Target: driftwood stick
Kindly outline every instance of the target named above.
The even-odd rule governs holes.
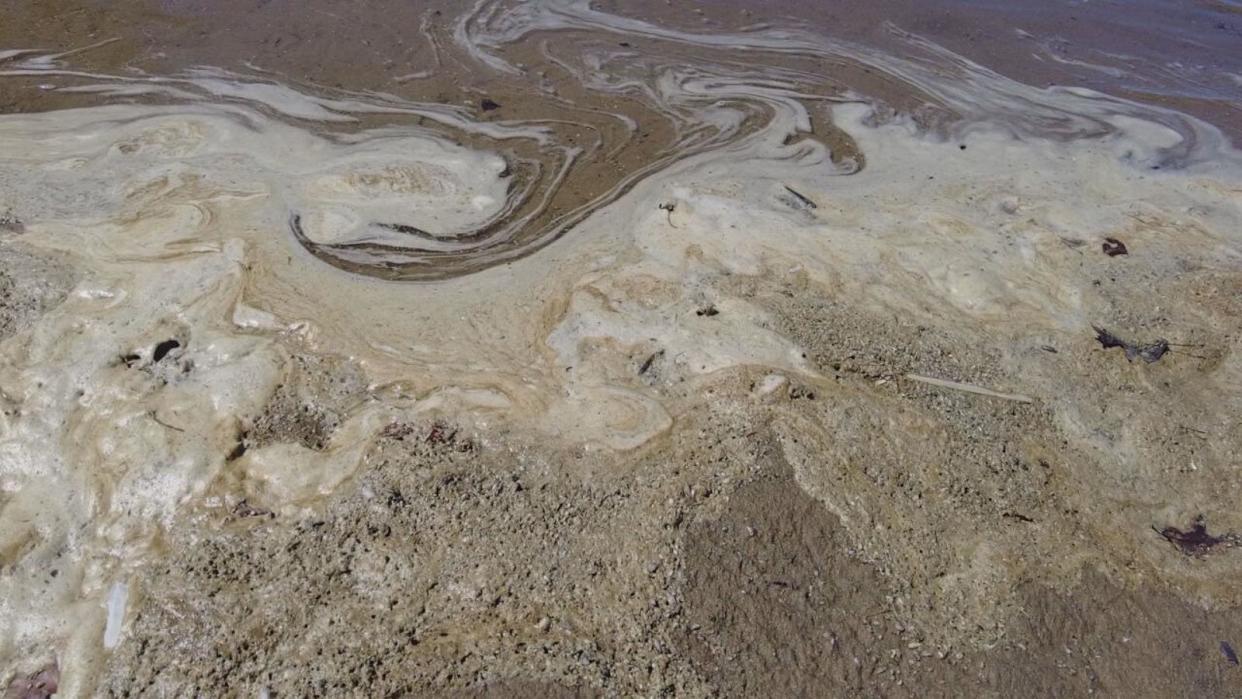
[[[906,374],[906,378],[912,380],[948,389],[961,391],[1006,400],[1027,403],[1033,403],[1034,399],[1025,395],[999,392],[972,384],[930,377],[912,373]]]

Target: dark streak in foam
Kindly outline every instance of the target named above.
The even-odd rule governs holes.
[[[472,231],[439,235],[416,226],[397,222],[376,222],[371,225],[410,236],[411,241],[424,241],[428,247],[374,243],[317,243],[308,235],[299,212],[291,212],[288,226],[296,241],[319,260],[347,271],[394,281],[436,281],[465,275],[532,254],[553,242],[595,211],[619,199],[643,179],[679,161],[741,141],[765,128],[773,115],[769,107],[756,105],[734,130],[713,132],[704,126],[633,171],[615,173],[615,178],[602,193],[564,212],[553,204],[573,166],[572,159],[547,164],[510,155],[499,177],[512,177],[502,212]],[[845,132],[826,126],[832,138],[822,141],[816,136],[804,133],[799,141],[820,141],[833,157],[844,150],[837,172],[847,176],[861,171],[862,155]]]

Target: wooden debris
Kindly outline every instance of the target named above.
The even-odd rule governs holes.
[[[1027,403],[1035,402],[1033,398],[1022,394],[1017,394],[1000,392],[972,384],[942,379],[910,373],[905,375],[907,379],[949,389],[1006,400]]]

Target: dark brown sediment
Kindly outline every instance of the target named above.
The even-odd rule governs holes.
[[[784,22],[805,26],[825,35],[901,52],[892,28],[919,35],[1008,77],[1034,86],[1079,86],[1193,114],[1224,128],[1236,141],[1242,133],[1242,18],[1238,6],[1210,0],[1107,0],[1103,2],[1008,2],[1004,0],[883,0],[879,2],[820,2],[816,0],[787,0],[759,5],[745,0],[666,2],[655,0],[624,2],[605,0],[595,5],[610,12],[633,17],[656,17],[691,31],[715,31],[761,23]]]
[[[972,0],[837,2],[793,0],[757,5],[746,0],[671,3],[655,0],[622,3],[603,0],[592,5],[605,12],[645,19],[690,31],[721,32],[783,23],[806,26],[829,37],[893,47],[892,26],[923,36],[1003,74],[1035,86],[1078,85],[1188,110],[1238,134],[1241,85],[1229,75],[1242,75],[1242,12],[1228,3],[1185,0],[1170,2],[1016,3]],[[226,0],[219,2],[133,2],[120,5],[89,0],[20,1],[9,4],[0,33],[0,46],[57,51],[77,49],[94,42],[117,39],[74,60],[85,69],[106,70],[127,66],[167,74],[198,64],[238,69],[247,62],[304,83],[328,87],[383,90],[410,97],[455,101],[525,91],[525,86],[469,69],[440,50],[452,42],[444,32],[463,6],[449,2],[376,2],[362,10],[325,2]],[[884,88],[845,68],[834,82],[885,97]],[[25,107],[11,92],[2,106],[9,112]],[[898,102],[907,85],[886,94]]]
[[[71,58],[72,69],[114,75],[132,71],[171,76],[196,66],[211,65],[252,75],[255,66],[312,91],[385,92],[407,100],[464,107],[475,119],[536,126],[553,134],[552,145],[544,147],[525,138],[492,139],[419,118],[414,123],[472,147],[502,153],[509,162],[509,204],[493,220],[472,231],[426,232],[397,221],[376,221],[373,225],[410,234],[412,240],[451,240],[462,252],[422,250],[413,255],[374,244],[316,245],[302,234],[296,211],[289,221],[293,235],[322,260],[346,269],[383,278],[428,280],[455,276],[535,251],[531,241],[550,242],[591,212],[619,196],[643,177],[674,162],[749,136],[769,120],[768,108],[760,103],[736,102],[748,116],[735,127],[715,133],[711,125],[691,123],[653,102],[640,90],[593,91],[568,69],[581,61],[576,48],[608,39],[573,30],[534,34],[497,51],[505,61],[525,67],[519,76],[488,69],[455,46],[452,34],[461,6],[392,2],[343,19],[332,5],[238,2],[202,7],[192,4],[95,6],[90,3],[36,4],[16,11],[0,33],[0,46],[35,46],[44,52],[65,51],[104,42]],[[52,75],[0,79],[0,110],[15,112],[91,104],[98,99],[42,89]],[[634,55],[653,68],[718,58],[699,54],[674,44],[636,40]],[[817,139],[829,146],[834,161],[861,166],[862,157],[849,137],[822,116],[802,138]],[[847,88],[835,74],[833,80],[806,86],[809,94],[831,99]],[[409,126],[410,118],[366,118],[350,129],[393,122]],[[369,252],[390,253],[385,263],[357,262]],[[53,78],[57,84],[76,84],[82,81],[71,76]]]
[[[372,226],[409,234],[409,248],[377,243],[318,244],[302,234],[296,211],[290,217],[291,234],[320,259],[342,268],[387,279],[428,280],[457,276],[534,252],[656,170],[677,161],[748,137],[769,121],[771,106],[739,96],[732,106],[747,116],[729,129],[692,121],[639,88],[600,89],[583,80],[593,69],[584,62],[588,51],[607,57],[604,71],[641,82],[670,67],[723,66],[735,72],[762,66],[801,93],[814,122],[806,133],[790,134],[791,140],[810,138],[826,144],[835,163],[861,168],[864,158],[847,135],[834,127],[820,103],[863,98],[932,125],[952,119],[953,109],[912,82],[839,48],[793,52],[681,42],[647,32],[569,28],[525,33],[519,40],[489,47],[497,59],[521,68],[516,74],[492,69],[461,48],[453,33],[486,22],[486,17],[461,19],[465,8],[451,4],[390,2],[347,13],[333,3],[227,1],[209,6],[191,2],[102,5],[80,1],[18,4],[0,32],[0,45],[54,52],[86,49],[68,59],[74,70],[115,75],[134,73],[176,75],[196,66],[214,66],[262,80],[264,72],[321,94],[381,92],[416,102],[457,106],[478,121],[534,126],[553,134],[550,144],[519,137],[495,139],[417,117],[414,124],[475,148],[499,152],[510,162],[507,205],[489,221],[469,231],[424,231],[401,220],[372,222]],[[1111,80],[1100,81],[1097,66],[1042,59],[1039,53],[1090,42],[1092,51],[1107,53],[1109,36],[1098,17],[1067,23],[1077,10],[1053,5],[1041,12],[1007,12],[995,7],[948,2],[933,6],[902,2],[811,6],[795,1],[758,8],[741,2],[699,7],[695,3],[595,4],[598,11],[658,20],[653,24],[693,32],[726,32],[785,27],[888,52],[913,51],[901,31],[913,32],[1019,80],[1037,85],[1078,84],[1199,114],[1232,131],[1237,124],[1236,106],[1222,87],[1174,91],[1174,75],[1159,83],[1125,77],[1156,59],[1132,56]],[[0,111],[25,111],[93,103],[96,98],[43,89],[48,83],[73,86],[89,77],[34,75],[0,80]],[[1119,43],[1140,42],[1146,24],[1127,21]],[[409,126],[411,117],[367,117],[345,130],[390,122]],[[1202,9],[1187,18],[1186,33],[1221,13]],[[1145,3],[1141,11],[1160,18],[1163,9]]]

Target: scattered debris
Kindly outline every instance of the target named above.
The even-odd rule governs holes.
[[[1171,349],[1168,341],[1162,338],[1150,343],[1141,344],[1123,340],[1109,331],[1099,326],[1091,325],[1097,334],[1096,338],[1104,349],[1118,347],[1123,349],[1127,360],[1132,361],[1136,358],[1140,358],[1149,363],[1154,363],[1163,357]]]
[[[671,215],[676,207],[675,203],[659,203],[658,208],[667,212],[667,218],[668,224],[672,227],[677,228],[677,226],[671,222]]]
[[[1233,533],[1226,533],[1219,536],[1210,535],[1207,531],[1204,518],[1201,514],[1192,523],[1190,529],[1184,530],[1169,525],[1157,533],[1179,549],[1184,555],[1199,557],[1205,556],[1218,546],[1228,548],[1242,545],[1242,537]]]
[[[817,204],[807,197],[787,185],[784,185],[784,189],[797,199],[805,208],[816,209],[818,208]]]
[[[429,445],[436,446],[449,447],[453,450],[461,453],[476,452],[479,446],[470,438],[459,438],[459,428],[438,420],[432,423],[425,433],[422,433],[422,442]],[[380,433],[383,438],[402,440],[420,434],[421,430],[417,425],[403,422],[393,422],[386,426]]]
[[[806,386],[791,384],[789,390],[789,397],[793,400],[816,400],[816,393],[811,389]]]
[[[712,317],[718,315],[719,313],[718,309],[712,304],[710,304],[705,307],[697,310],[695,315],[702,317]]]
[[[233,515],[238,518],[261,517],[274,518],[274,513],[267,509],[250,506],[247,500],[243,498],[233,507]]]
[[[15,235],[22,235],[25,231],[25,227],[23,223],[10,212],[0,213],[0,233],[9,233]]]
[[[153,409],[149,414],[153,421],[162,426],[175,431],[185,433],[185,429],[168,423],[161,420],[156,412]]]
[[[1220,641],[1220,648],[1222,653],[1229,662],[1234,665],[1239,665],[1239,658],[1232,646],[1226,641]]]
[[[428,444],[450,444],[456,441],[457,430],[437,421],[431,426],[425,439]]]
[[[182,346],[177,339],[170,339],[161,342],[156,345],[153,351],[152,358],[153,362],[159,362],[163,359],[173,350]]]
[[[501,105],[489,98],[484,98],[480,103],[480,108],[485,112],[494,110],[499,109]]]
[[[438,421],[433,423],[424,440],[426,444],[449,447],[460,453],[468,453],[477,451],[478,447],[472,439],[466,438],[459,438],[459,429]]]
[[[392,422],[385,427],[380,433],[382,437],[390,439],[402,440],[407,436],[411,435],[414,431],[414,427],[408,423],[400,422]]]
[[[1106,237],[1102,245],[1102,249],[1105,254],[1111,257],[1128,255],[1128,250],[1125,244],[1117,238],[1110,237]]]
[[[1036,521],[1028,516],[1019,513],[1011,512],[1004,512],[1001,517],[1013,519],[1026,523],[1033,523]]]
[[[651,368],[656,359],[660,357],[664,354],[664,350],[660,349],[648,357],[639,368],[638,373],[640,376],[646,374]]]
[[[404,507],[407,502],[402,492],[399,489],[393,488],[390,490],[386,501],[389,509],[395,511]]]
[[[246,433],[241,433],[235,446],[226,456],[226,462],[231,462],[237,460],[247,452],[246,437]]]
[[[971,384],[925,376],[911,373],[906,375],[907,379],[949,389],[961,391],[1000,399],[1026,403],[1034,403],[1034,398],[1022,394],[1004,393]]]
[[[18,699],[49,699],[57,694],[59,687],[59,669],[57,664],[53,662],[42,670],[24,677],[20,676],[11,680],[4,695],[6,699],[10,697]]]

